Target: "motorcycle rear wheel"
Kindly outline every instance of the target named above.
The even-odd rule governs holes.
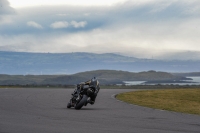
[[[86,104],[88,97],[87,95],[83,95],[83,97],[77,105],[76,103],[75,109],[78,110],[82,108],[84,104],[85,105]]]

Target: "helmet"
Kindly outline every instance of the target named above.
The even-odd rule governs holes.
[[[96,88],[98,84],[98,79],[97,81],[96,77],[95,77],[91,79],[90,87],[92,87]]]
[[[96,77],[93,77],[91,80],[91,82],[93,82],[97,80]]]

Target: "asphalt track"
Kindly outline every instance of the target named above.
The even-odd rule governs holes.
[[[79,133],[142,133],[200,133],[200,116],[196,115],[192,115],[165,111],[132,105],[119,101],[113,98],[113,94],[116,94],[122,92],[131,91],[129,90],[104,89],[100,90],[100,91],[95,104],[84,107],[83,106],[82,110],[66,109],[66,105],[71,96],[70,95],[73,90],[71,89],[0,89],[0,133]]]

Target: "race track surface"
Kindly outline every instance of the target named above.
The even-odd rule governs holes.
[[[92,105],[84,106],[81,110],[67,109],[66,105],[69,100],[71,96],[72,89],[0,89],[0,133],[79,133],[148,133],[200,133],[200,116],[164,111],[133,105],[128,104],[117,100],[113,98],[113,94],[116,94],[122,92],[130,91],[132,90],[101,89],[95,103],[96,104]]]

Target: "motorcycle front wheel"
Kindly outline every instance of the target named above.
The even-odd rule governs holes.
[[[84,106],[87,101],[88,97],[87,95],[83,95],[83,97],[78,104],[75,105],[75,109],[78,110],[82,108],[83,106],[83,104]]]
[[[71,104],[70,101],[67,105],[67,108],[71,108]]]

